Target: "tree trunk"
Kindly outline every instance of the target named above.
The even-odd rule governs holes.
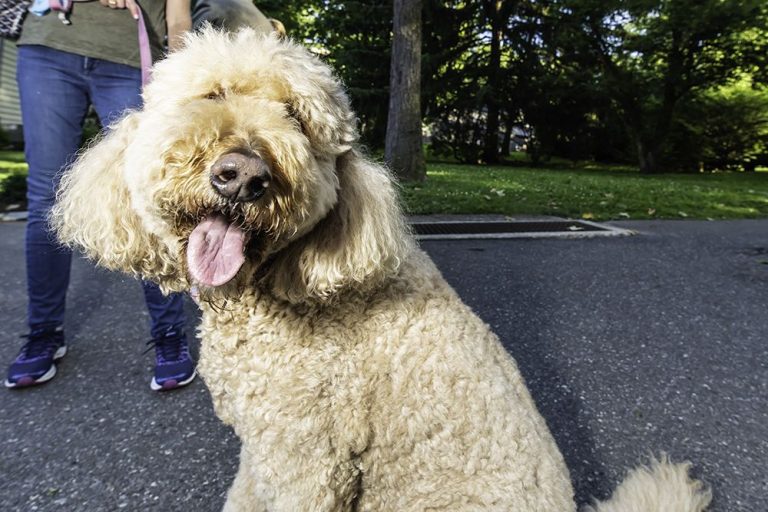
[[[390,88],[389,109],[385,147],[385,161],[402,181],[422,181],[427,177],[422,144],[420,93],[421,63],[421,0],[394,0],[394,15],[392,53],[390,71]]]
[[[498,100],[499,74],[501,63],[501,1],[493,0],[486,3],[486,14],[491,20],[491,39],[490,58],[488,68],[488,90],[486,100],[487,117],[483,153],[483,161],[491,165],[499,162],[498,138],[500,109]]]
[[[641,174],[654,174],[660,172],[660,169],[658,165],[658,146],[639,139],[637,139],[636,144],[638,155],[639,170]]]
[[[651,116],[643,112],[641,100],[642,94],[634,89],[634,84],[613,60],[607,44],[603,39],[599,24],[593,20],[590,23],[592,43],[596,50],[604,71],[613,81],[612,94],[622,108],[620,115],[630,137],[635,143],[637,149],[639,169],[642,174],[652,174],[661,172],[660,162],[661,150],[669,134],[677,103],[686,91],[680,85],[683,80],[684,67],[683,38],[682,33],[675,27],[672,31],[672,39],[667,58],[667,67],[664,77],[664,85],[662,93],[662,104],[656,114],[655,126],[649,126]]]
[[[501,153],[500,151],[501,156],[506,157],[510,156],[511,150],[510,152],[511,141],[514,125],[515,118],[511,114],[507,116],[505,124],[505,128],[504,135],[502,140]]]
[[[638,149],[640,168],[640,172],[644,174],[652,174],[661,172],[659,161],[661,150],[668,136],[677,102],[680,97],[677,85],[682,78],[683,58],[681,47],[682,36],[680,30],[672,29],[672,42],[667,59],[667,69],[664,79],[665,80],[661,107],[658,112],[653,134],[648,141],[644,141],[642,137],[638,137]]]

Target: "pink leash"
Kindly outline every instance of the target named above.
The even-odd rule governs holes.
[[[142,9],[139,6],[138,27],[138,36],[140,56],[142,83],[143,87],[148,84],[151,78],[152,59],[148,35]]]

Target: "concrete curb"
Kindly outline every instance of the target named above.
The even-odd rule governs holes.
[[[18,211],[16,212],[7,212],[0,215],[0,222],[7,222],[26,221],[28,218],[28,211]]]
[[[597,223],[580,219],[570,219],[559,217],[539,215],[531,215],[509,216],[492,214],[482,215],[471,214],[467,215],[439,215],[413,215],[407,217],[409,224],[434,224],[447,225],[465,222],[530,222],[577,221],[581,223],[599,227],[601,231],[540,231],[499,233],[440,235],[416,235],[417,240],[452,240],[485,239],[544,238],[585,238],[615,236],[629,236],[637,234],[637,231],[625,229],[603,223]],[[0,222],[19,222],[28,220],[28,211],[18,211],[0,214]]]

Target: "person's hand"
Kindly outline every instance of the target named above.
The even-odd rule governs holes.
[[[128,9],[131,13],[134,19],[138,19],[139,15],[139,8],[135,1],[136,0],[99,0],[101,5],[114,9]]]

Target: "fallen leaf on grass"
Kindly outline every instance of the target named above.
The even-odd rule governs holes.
[[[594,214],[589,212],[586,212],[582,214],[582,218],[585,219],[594,219]]]

